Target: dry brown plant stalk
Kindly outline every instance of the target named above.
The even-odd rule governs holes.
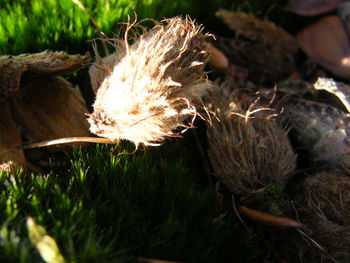
[[[215,175],[232,193],[246,195],[253,191],[272,183],[283,185],[286,180],[286,175],[294,170],[296,165],[296,156],[291,148],[287,134],[276,122],[272,117],[271,109],[256,105],[258,101],[252,102],[251,97],[242,96],[237,89],[229,90],[233,83],[226,82],[216,89],[212,94],[212,103],[209,107],[215,112],[218,120],[213,120],[212,126],[207,128],[208,145],[209,143],[208,153]]]
[[[137,24],[128,25],[121,48],[116,49],[120,54],[112,55],[105,59],[98,58],[97,63],[90,71],[91,81],[97,92],[93,114],[89,117],[90,131],[99,136],[107,138],[115,142],[124,139],[131,141],[137,146],[141,144],[146,145],[156,145],[167,137],[178,136],[180,126],[185,129],[190,128],[195,117],[199,114],[199,110],[202,106],[202,98],[211,86],[207,79],[203,69],[209,55],[207,39],[210,35],[201,33],[203,28],[188,18],[184,19],[178,17],[168,19],[150,29],[137,38],[133,44],[129,44],[128,34]],[[187,125],[183,122],[192,117]],[[106,73],[101,72],[104,68]]]

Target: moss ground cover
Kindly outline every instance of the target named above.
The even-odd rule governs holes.
[[[66,166],[51,169],[46,176],[19,172],[15,176],[3,172],[0,176],[0,252],[0,262],[40,262],[40,256],[28,238],[26,220],[29,215],[39,224],[45,227],[48,232],[57,242],[65,259],[70,262],[136,262],[138,256],[190,262],[225,262],[230,259],[240,262],[253,262],[258,255],[255,241],[242,230],[234,214],[229,213],[221,220],[215,220],[227,210],[218,200],[218,194],[214,186],[207,186],[196,174],[199,168],[182,155],[187,147],[177,143],[162,148],[143,151],[133,154],[116,155],[123,149],[132,150],[127,147],[96,146],[90,149],[78,150],[68,157]]]

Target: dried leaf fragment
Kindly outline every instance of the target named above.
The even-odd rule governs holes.
[[[0,76],[0,101],[5,99],[20,92],[20,84],[23,74],[26,74],[30,76],[34,76],[39,75],[43,77],[46,76],[52,76],[71,73],[87,65],[91,59],[89,55],[82,56],[80,55],[68,55],[67,53],[63,52],[44,51],[44,52],[32,54],[22,54],[18,56],[0,56],[0,70],[2,73]]]
[[[2,73],[0,76],[0,98],[1,114],[3,121],[0,128],[2,135],[0,139],[1,149],[10,149],[23,143],[34,142],[65,136],[87,136],[90,134],[88,130],[88,124],[84,116],[87,110],[85,103],[78,91],[74,89],[73,85],[57,75],[72,72],[87,65],[90,59],[88,54],[84,56],[78,55],[69,55],[64,52],[45,51],[37,54],[24,54],[17,56],[4,56],[0,57],[0,69]],[[2,152],[0,155],[1,162],[10,162],[17,166],[33,169],[35,169],[28,160],[33,157],[32,153],[37,154],[37,151],[31,151],[15,150],[17,151]],[[41,154],[39,154],[37,159],[41,159]],[[55,149],[65,149],[56,147]]]
[[[38,78],[22,85],[23,90],[21,98],[11,98],[11,107],[13,117],[20,127],[22,132],[22,136],[27,138],[27,143],[37,142],[45,140],[63,137],[78,136],[90,136],[88,129],[89,125],[85,118],[84,114],[87,110],[85,102],[77,90],[74,89],[73,85],[61,77],[53,77],[51,78]],[[66,149],[68,147],[58,146],[50,149]]]
[[[7,147],[11,145],[18,145],[22,143],[20,134],[17,129],[16,124],[13,119],[10,110],[8,103],[6,101],[0,103],[0,120],[1,118],[0,127],[0,148],[2,149]],[[27,163],[23,151],[14,151],[6,153],[0,155],[0,163],[5,165],[2,170],[9,170],[5,168],[11,169],[11,166],[7,166],[6,163],[10,162],[19,166],[26,167]]]

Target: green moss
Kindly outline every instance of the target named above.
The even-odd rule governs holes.
[[[75,262],[134,262],[138,256],[190,262],[225,262],[233,258],[237,262],[253,262],[257,255],[254,243],[248,235],[242,231],[233,214],[227,215],[222,221],[213,223],[214,219],[225,212],[225,208],[217,201],[217,193],[213,187],[204,185],[193,175],[198,172],[181,153],[188,152],[175,144],[163,149],[154,149],[116,156],[123,149],[97,145],[96,150],[78,150],[72,155],[68,166],[54,169],[46,176],[20,173],[12,176],[6,173],[0,174],[0,227],[0,262],[39,262],[39,254],[29,242],[25,223],[28,216],[33,217],[37,223],[45,227],[49,235],[56,240],[65,258]]]
[[[211,1],[202,9],[202,0],[179,0],[175,1],[153,0],[98,0],[94,1],[80,0],[88,14],[81,9],[71,0],[32,0],[15,0],[11,1],[0,0],[0,54],[10,54],[14,55],[28,52],[32,53],[42,51],[46,49],[61,50],[71,53],[84,53],[91,50],[91,44],[86,41],[99,36],[98,32],[89,18],[88,13],[92,17],[103,32],[110,36],[119,31],[119,23],[127,21],[127,15],[131,16],[131,21],[137,15],[139,21],[145,18],[152,18],[157,20],[178,15],[189,15],[205,25],[210,30],[217,34],[217,20],[214,12],[220,8],[233,9],[239,9],[258,14],[261,18],[268,14],[270,18],[283,18],[283,15],[278,15],[281,11],[282,1],[250,1],[242,0],[233,2],[228,0],[219,0]]]
[[[86,41],[98,36],[98,32],[90,20],[87,13],[80,8],[71,0],[36,0],[32,1],[18,0],[12,1],[0,0],[0,13],[1,20],[0,27],[0,54],[17,54],[29,52],[32,53],[42,51],[46,49],[63,50],[72,53],[84,53],[89,50],[91,45]],[[118,23],[126,21],[129,14],[132,18],[136,13],[140,19],[147,18],[159,19],[165,16],[169,16],[181,14],[183,10],[187,14],[187,8],[193,8],[191,1],[175,1],[145,0],[141,1],[135,0],[111,0],[83,1],[81,2],[103,32],[110,36],[114,32],[118,32]]]

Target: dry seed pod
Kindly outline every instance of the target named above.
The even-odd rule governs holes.
[[[340,262],[348,262],[350,259],[350,233],[349,229],[350,217],[350,194],[349,190],[350,184],[350,177],[343,173],[332,171],[322,171],[306,177],[300,186],[300,189],[294,198],[297,205],[296,207],[301,218],[311,232],[311,237],[324,248],[326,252]],[[314,258],[314,262],[324,262],[319,259],[325,259],[330,258],[323,254],[317,249],[312,250],[304,245],[301,250],[305,258]]]
[[[302,218],[305,228],[304,230],[297,230],[297,233],[291,233],[286,237],[285,235],[281,238],[273,243],[274,245],[273,250],[278,252],[284,259],[288,259],[288,262],[311,262],[336,263],[349,262],[350,237],[350,233],[346,227],[336,224],[322,216],[314,215],[310,214],[308,219]],[[269,244],[267,245],[271,246],[273,245]]]
[[[350,167],[350,142],[348,136],[350,129],[349,123],[350,115],[332,106],[321,103],[299,99],[294,101],[289,102],[285,109],[283,116],[290,124],[299,147],[307,151],[314,161],[322,161],[334,167]]]
[[[249,78],[259,81],[275,82],[282,79],[291,74],[295,67],[294,56],[298,49],[295,39],[289,34],[281,28],[266,20],[259,20],[253,15],[240,12],[231,12],[222,9],[217,12],[217,16],[221,18],[233,32],[233,37],[228,38],[218,37],[218,41],[214,43],[228,58],[232,64],[247,68]]]
[[[208,154],[215,174],[228,189],[234,193],[246,195],[253,191],[272,183],[283,185],[286,180],[286,175],[294,170],[296,163],[296,156],[291,148],[287,134],[271,117],[271,112],[258,107],[248,107],[247,105],[252,105],[249,98],[245,98],[239,95],[237,90],[229,91],[227,83],[216,89],[212,95],[210,108],[215,112],[217,117],[221,121],[213,120],[212,126],[207,128],[208,145],[209,143]]]
[[[348,228],[321,217],[318,216],[307,224],[308,228],[312,230],[312,238],[318,242],[322,247],[326,253],[320,253],[320,249],[316,248],[313,249],[314,251],[312,258],[315,259],[307,262],[350,262],[350,232]],[[306,255],[311,252],[309,246],[304,248],[305,257],[309,257]]]
[[[93,113],[89,119],[91,132],[99,136],[115,141],[125,139],[134,142],[136,146],[140,144],[149,145],[161,142],[167,137],[177,135],[175,130],[179,127],[184,126],[183,121],[189,117],[195,118],[202,103],[201,98],[206,93],[210,86],[203,69],[208,57],[208,45],[205,40],[208,36],[201,33],[202,28],[189,19],[174,18],[166,20],[165,24],[159,24],[139,37],[132,45],[125,43],[125,51],[115,62],[112,73],[104,79],[97,93]]]
[[[306,176],[306,177],[301,186],[301,190],[296,200],[297,200],[304,213],[313,214],[321,214],[329,220],[341,225],[346,226],[350,223],[350,194],[349,190],[350,186],[350,177],[343,172],[329,171],[323,171],[315,174]]]

